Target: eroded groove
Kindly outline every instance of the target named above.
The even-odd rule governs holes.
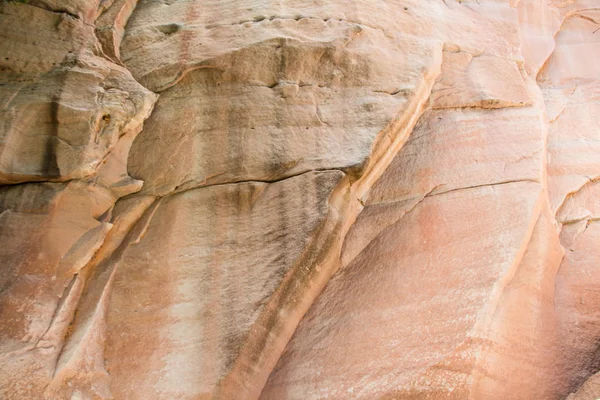
[[[260,315],[250,330],[229,374],[219,383],[215,397],[224,399],[233,398],[257,398],[301,319],[330,278],[340,266],[340,255],[344,237],[363,207],[359,201],[386,169],[406,141],[426,107],[434,83],[441,71],[442,51],[441,45],[436,54],[434,66],[426,74],[409,107],[397,120],[378,135],[371,158],[362,175],[356,181],[346,174],[331,196],[329,203],[330,211],[311,243],[307,245],[302,255],[288,272],[279,286],[268,301]]]
[[[126,249],[133,244],[139,243],[162,200],[145,197],[139,204],[135,204],[124,214],[119,216],[121,219],[119,223],[115,222],[113,236],[108,236],[89,264],[80,271],[78,279],[81,283],[80,294],[74,307],[69,330],[64,339],[64,344],[56,359],[56,365],[53,378],[46,390],[46,394],[51,397],[69,396],[74,389],[69,370],[83,367],[77,363],[86,362],[78,359],[78,354],[83,352],[91,345],[86,342],[91,330],[103,330],[105,314],[110,293],[112,279],[117,270],[119,261]],[[103,357],[103,349],[94,349]],[[129,201],[136,202],[135,197]],[[95,332],[100,335],[105,332]],[[88,383],[93,387],[93,382]]]

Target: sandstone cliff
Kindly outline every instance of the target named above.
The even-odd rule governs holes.
[[[459,399],[588,400],[600,394],[600,214],[600,0],[4,0],[0,6],[0,399]]]

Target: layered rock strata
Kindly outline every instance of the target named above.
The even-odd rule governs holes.
[[[173,0],[34,0],[0,2],[0,307],[0,397],[10,399],[538,399],[595,399],[600,321],[598,228],[600,159],[598,145],[600,106],[600,10],[596,1],[486,0],[221,1]]]

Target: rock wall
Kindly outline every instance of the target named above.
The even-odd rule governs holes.
[[[596,399],[600,366],[600,80],[600,3],[596,0],[64,0],[0,1],[0,398],[13,399],[566,399]]]

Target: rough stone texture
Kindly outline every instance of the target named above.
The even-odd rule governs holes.
[[[42,398],[56,372],[57,363],[80,297],[86,283],[85,272],[102,247],[110,243],[110,230],[119,224],[111,215],[114,204],[119,198],[139,191],[144,183],[130,177],[126,169],[129,150],[144,121],[150,114],[157,96],[137,83],[128,70],[103,57],[91,23],[99,5],[92,2],[67,2],[56,8],[56,2],[32,2],[28,4],[9,2],[0,3],[0,150],[0,183],[9,184],[0,188],[0,221],[1,250],[0,293],[0,397],[14,399]]]
[[[598,395],[600,320],[600,182],[600,5],[597,0],[233,0],[31,0],[0,3],[0,399],[595,399]]]
[[[155,212],[140,243],[131,245],[124,253],[115,280],[107,317],[108,333],[106,346],[107,368],[113,378],[110,386],[116,398],[134,398],[141,391],[151,398],[186,398],[191,391],[201,395],[209,394],[234,361],[248,329],[254,324],[268,298],[280,284],[287,270],[300,255],[307,241],[311,240],[327,212],[327,198],[343,175],[341,171],[308,173],[272,184],[260,183],[231,184],[192,190],[165,198]]]
[[[584,400],[597,399],[600,395],[600,388],[599,375],[597,374],[590,378],[581,386],[577,392],[567,397],[567,400]]]
[[[598,151],[594,150],[598,130],[597,87],[600,76],[589,61],[600,57],[594,5],[573,3],[553,5],[546,2],[522,1],[516,6],[523,61],[521,73],[490,65],[478,68],[485,55],[465,54],[447,45],[441,75],[432,89],[431,108],[448,110],[424,114],[409,140],[365,200],[366,207],[346,237],[342,255],[343,269],[332,279],[299,326],[262,394],[262,399],[353,398],[561,399],[577,389],[586,377],[598,370],[597,345],[598,336],[597,319],[600,303],[597,297],[598,236],[594,236],[597,202]],[[593,379],[577,395],[593,399]],[[489,191],[499,199],[485,206],[481,191]],[[513,253],[485,246],[489,234],[495,246],[507,245]],[[508,188],[527,184],[533,189],[521,188],[501,201]],[[500,205],[518,199],[530,202],[518,206]],[[497,112],[487,108],[504,108],[502,120]],[[522,90],[511,89],[522,78]],[[487,109],[463,111],[463,107],[480,107]],[[520,110],[507,108],[531,105]],[[516,241],[510,245],[504,235]],[[517,210],[528,214],[515,216]]]
[[[142,121],[150,114],[155,96],[136,82],[127,70],[97,55],[99,45],[92,27],[67,14],[50,12],[36,7],[3,2],[0,26],[3,58],[0,62],[2,72],[0,98],[2,109],[0,131],[0,183],[17,183],[39,180],[61,181],[87,178],[94,174],[118,143],[120,137],[130,132],[137,134],[141,128]],[[31,25],[10,23],[17,19],[31,20]],[[31,26],[36,26],[35,33],[31,33]]]

